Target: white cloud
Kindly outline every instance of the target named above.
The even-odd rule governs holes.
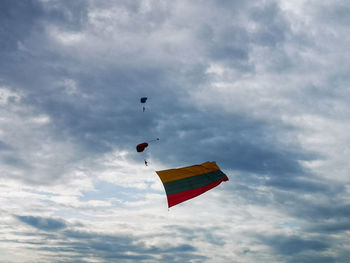
[[[3,86],[1,87],[0,88],[0,104],[1,106],[5,106],[9,103],[14,102],[19,102],[22,96],[20,93],[13,91],[8,87]]]

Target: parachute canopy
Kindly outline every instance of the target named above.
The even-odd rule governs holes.
[[[168,207],[171,207],[187,200],[195,197],[202,194],[207,191],[219,185],[221,182],[229,180],[227,176],[222,172],[215,162],[206,162],[202,164],[190,166],[176,169],[171,169],[167,170],[157,171],[156,172],[160,178],[164,186],[166,193],[168,201]]]
[[[136,148],[137,152],[143,152],[146,147],[148,147],[148,143],[147,142],[143,142],[143,143],[137,145]]]

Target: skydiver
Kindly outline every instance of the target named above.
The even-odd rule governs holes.
[[[144,159],[144,162],[146,166],[148,166],[148,162]]]

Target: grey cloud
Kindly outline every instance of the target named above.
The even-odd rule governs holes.
[[[234,172],[235,176],[230,179],[236,183],[225,186],[231,191],[243,197],[246,202],[258,205],[265,206],[273,203],[275,208],[280,210],[283,214],[288,214],[296,218],[306,218],[313,220],[316,218],[323,218],[321,211],[316,209],[317,203],[302,199],[304,194],[309,194],[323,196],[333,195],[337,191],[341,193],[345,190],[341,187],[337,187],[312,179],[314,177],[310,174],[301,175],[297,174],[288,174],[283,177],[279,177],[276,175],[269,177],[262,174],[254,174],[243,172]],[[258,189],[263,185],[267,188],[263,190]]]
[[[292,255],[308,250],[319,251],[323,251],[330,247],[329,246],[326,242],[317,240],[313,240],[303,239],[297,236],[274,236],[272,237],[262,237],[262,240],[273,248],[279,253],[286,255]]]
[[[328,219],[333,218],[344,219],[349,217],[350,215],[350,205],[347,204],[342,202],[336,202],[336,200],[330,200],[329,202],[320,204],[308,204],[311,206],[307,207],[304,207],[305,210],[300,209],[299,211],[302,216],[311,218]]]
[[[223,62],[230,67],[243,72],[255,72],[255,65],[251,63],[252,58],[254,61],[252,50],[257,46],[261,46],[271,48],[271,53],[274,54],[274,62],[270,65],[277,71],[293,66],[290,57],[284,51],[282,47],[289,35],[296,37],[290,29],[290,25],[279,6],[273,2],[257,7],[248,1],[242,6],[236,6],[236,2],[232,1],[232,7],[225,6],[225,10],[220,10],[222,13],[222,19],[225,23],[212,22],[208,21],[203,26],[198,28],[197,33],[199,37],[206,41],[209,56],[212,60]],[[242,19],[254,25],[254,29],[248,29],[245,23],[242,23]],[[208,15],[214,14],[209,11]]]
[[[344,258],[342,259],[341,258],[339,262],[338,259],[334,257],[326,255],[308,254],[304,255],[295,255],[286,262],[293,263],[311,263],[316,262],[321,263],[325,263],[342,262],[342,260],[347,260]]]
[[[338,219],[340,222],[349,216],[350,210],[348,204],[341,201],[345,190],[344,185],[332,182],[322,181],[310,174],[304,177],[288,178],[287,180],[280,178],[271,184],[271,180],[261,179],[252,181],[253,185],[259,185],[263,184],[268,186],[273,196],[273,200],[278,207],[283,210],[283,212],[291,215],[294,217],[312,221],[314,223],[330,219]],[[303,193],[312,194],[313,198],[310,199],[304,198]],[[247,186],[251,177],[248,176],[248,179],[245,181]],[[240,187],[236,189],[240,191]]]
[[[249,34],[244,27],[237,26],[233,26],[221,28],[215,28],[215,25],[211,25],[211,30],[207,32],[209,40],[212,39],[210,42],[211,52],[212,57],[219,60],[231,60],[233,64],[235,60],[247,60],[249,57]],[[215,34],[211,33],[215,31]]]
[[[341,1],[339,2],[334,3],[334,5],[330,5],[316,2],[317,9],[317,18],[318,18],[320,22],[327,23],[332,27],[336,25],[345,26],[350,22],[349,16],[350,14],[350,7],[344,2]]]
[[[154,246],[148,247],[143,243],[143,239],[132,236],[120,235],[112,235],[89,232],[76,231],[70,230],[66,230],[59,233],[54,237],[50,238],[51,242],[56,244],[52,246],[38,244],[34,249],[39,251],[48,252],[54,252],[55,254],[54,258],[57,262],[64,261],[65,255],[69,256],[68,263],[70,259],[75,261],[72,262],[77,262],[74,258],[83,260],[84,257],[97,258],[103,262],[108,262],[118,260],[125,260],[128,262],[158,262],[160,256],[165,262],[181,262],[193,260],[202,260],[206,258],[197,253],[197,249],[193,246],[188,244],[182,244],[175,246],[168,245],[160,246]],[[73,252],[73,256],[69,255]]]
[[[300,174],[296,174],[296,175],[284,178],[273,178],[270,180],[266,181],[266,185],[267,185],[281,189],[286,190],[291,190],[307,192],[323,192],[328,191],[329,187],[326,183],[309,180],[300,176]]]
[[[37,1],[26,0],[17,2],[14,2],[9,0],[5,0],[0,2],[0,22],[1,26],[0,33],[0,53],[3,54],[17,49],[17,43],[22,40],[26,38],[30,34],[32,29],[36,25],[37,17],[42,14],[42,9]]]
[[[67,226],[65,222],[61,220],[50,218],[39,217],[29,216],[16,216],[16,218],[20,220],[22,222],[27,224],[40,230],[49,231],[57,231],[63,229]]]
[[[201,28],[201,35],[205,34],[208,39],[207,42],[209,43],[208,48],[208,53],[211,59],[225,63],[231,67],[244,72],[248,71],[249,72],[254,71],[254,67],[250,64],[249,60],[250,52],[250,37],[245,28],[238,26],[234,26],[221,28],[218,28],[214,25],[209,25],[212,27],[207,27],[204,32]]]
[[[348,218],[345,218],[338,220],[338,222],[335,222],[334,219],[329,220],[325,220],[321,223],[317,223],[309,224],[305,226],[305,230],[311,232],[328,234],[341,233],[345,231],[350,231],[350,224],[347,219]]]
[[[237,0],[212,0],[211,3],[213,8],[218,7],[219,7],[219,11],[226,13],[226,12],[233,15],[238,13],[241,12],[243,11],[241,10],[245,10],[255,1],[250,1],[250,0],[242,2]]]
[[[50,22],[60,26],[62,28],[69,30],[75,31],[80,29],[85,26],[87,22],[88,6],[86,1],[80,0],[73,1],[65,0],[61,1],[57,0],[54,0],[47,3],[43,2],[41,3],[41,7],[43,10],[43,16],[44,22],[50,21]]]
[[[169,225],[171,226],[167,226],[167,229],[171,229],[175,231],[177,233],[181,233],[184,237],[185,235],[186,239],[190,241],[203,239],[212,244],[216,246],[224,246],[227,242],[221,238],[220,235],[222,229],[219,227],[212,227],[208,228],[202,227],[189,227],[173,225]]]
[[[4,142],[0,140],[0,151],[5,151],[10,150],[13,148],[11,146]]]
[[[3,155],[0,157],[3,164],[13,167],[19,168],[22,169],[26,169],[30,170],[32,166],[29,164],[23,159],[19,157],[13,155],[13,152],[11,155],[7,154]]]
[[[87,13],[87,6],[85,1],[51,1],[46,4],[37,0],[27,0],[16,2],[5,0],[0,2],[0,21],[1,25],[0,36],[0,53],[8,56],[3,52],[9,52],[18,51],[18,43],[26,41],[32,37],[31,34],[35,34],[43,30],[43,25],[49,21],[69,30],[76,30],[86,23]]]
[[[289,32],[289,24],[281,13],[282,11],[276,3],[271,3],[266,5],[261,8],[253,8],[251,12],[251,16],[258,26],[258,31],[255,33],[253,33],[253,38],[255,43],[265,46],[274,47],[278,44],[285,41],[286,36]]]

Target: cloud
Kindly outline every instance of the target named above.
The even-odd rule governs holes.
[[[147,246],[142,240],[146,239],[134,236],[105,234],[101,233],[72,230],[68,229],[73,225],[67,223],[62,220],[58,219],[29,216],[16,216],[20,221],[40,230],[48,231],[53,234],[46,234],[41,232],[28,235],[29,239],[25,243],[36,245],[36,249],[40,255],[43,252],[42,256],[44,260],[46,255],[50,255],[58,261],[63,260],[67,257],[84,261],[88,259],[103,259],[103,263],[112,260],[121,260],[145,262],[161,260],[165,260],[168,262],[179,262],[182,260],[195,260],[204,259],[206,258],[197,254],[197,249],[191,245],[187,244],[174,245],[169,244]],[[51,245],[44,241],[50,239]],[[44,242],[38,242],[42,238]]]
[[[343,2],[321,3],[317,1],[220,1],[194,2],[145,0],[136,2],[124,1],[67,1],[43,0],[16,2],[4,0],[0,4],[0,57],[0,202],[3,216],[0,220],[0,229],[4,235],[0,251],[9,251],[20,255],[18,262],[40,261],[83,262],[90,256],[97,261],[117,260],[155,262],[255,262],[262,259],[269,262],[343,262],[350,249],[346,244],[348,231],[349,201],[349,148],[348,63],[349,29],[346,25],[349,6]],[[161,184],[153,171],[201,163],[215,160],[230,178],[229,182],[197,198],[166,211],[166,198]],[[136,144],[160,137],[159,142],[150,145],[143,156],[135,152]],[[147,109],[144,113],[138,99],[143,96],[148,96]],[[151,166],[143,167],[143,159],[147,159]],[[42,253],[38,256],[31,252],[39,248]],[[23,223],[15,230],[18,220]]]
[[[2,30],[0,31],[1,43],[1,48],[0,50],[1,54],[6,54],[6,52],[11,52],[15,50],[17,46],[18,41],[25,39],[29,36],[32,30],[35,25],[36,17],[43,15],[40,5],[35,1],[24,1],[20,3],[13,3],[10,1],[4,0],[6,1],[2,1],[1,6],[0,21],[2,25]],[[21,21],[17,20],[18,17],[20,17]]]
[[[325,220],[324,222],[317,224],[318,223],[313,224],[309,224],[309,226],[305,228],[310,232],[323,233],[341,233],[344,231],[349,231],[350,228],[350,224],[344,219],[346,218],[345,216],[343,220],[339,220],[336,222],[332,221],[332,219],[327,221]]]
[[[3,151],[9,150],[11,147],[10,147],[5,143],[1,141],[0,142],[0,150]]]
[[[276,236],[278,237],[273,237],[266,243],[268,243],[275,249],[280,253],[288,255],[292,255],[307,250],[323,251],[328,248],[328,245],[324,242],[322,242],[318,240],[305,240],[299,237],[294,236],[290,237]]]
[[[37,217],[31,216],[16,216],[16,218],[25,223],[40,230],[49,231],[57,231],[66,228],[66,224],[64,221],[50,218]]]

